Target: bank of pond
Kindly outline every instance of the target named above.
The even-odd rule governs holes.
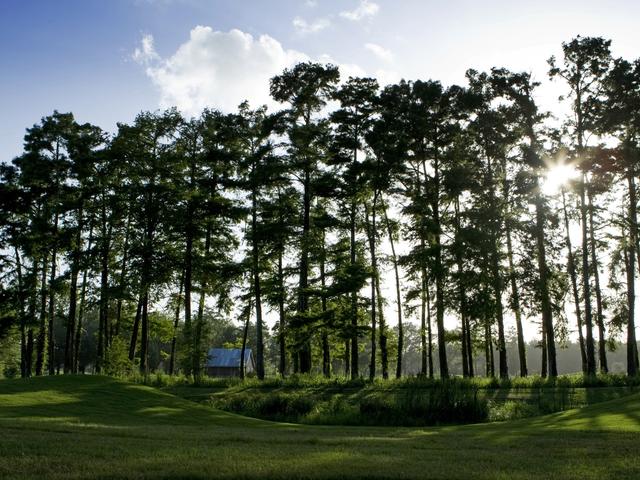
[[[261,381],[254,379],[225,379],[203,378],[197,381],[187,377],[160,375],[130,377],[134,381],[151,385],[193,401],[207,404],[222,410],[246,416],[282,422],[324,425],[416,426],[489,422],[518,419],[556,412],[618,398],[640,391],[640,377],[629,377],[625,375],[566,375],[555,378],[532,377],[503,379],[491,378],[452,378],[445,380],[416,377],[387,380],[349,379],[342,377],[329,379],[311,376],[293,376],[286,378],[271,378]]]

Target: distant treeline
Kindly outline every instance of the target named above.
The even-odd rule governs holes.
[[[253,109],[245,102],[232,114],[206,109],[198,118],[186,119],[175,110],[140,114],[111,136],[92,124],[78,124],[71,113],[54,112],[26,131],[23,154],[0,167],[0,237],[2,243],[0,281],[0,358],[6,364],[15,361],[22,376],[78,372],[89,366],[97,372],[163,369],[199,377],[212,339],[242,348],[253,345],[258,378],[267,372],[397,376],[409,371],[427,376],[522,375],[539,371],[544,377],[581,369],[586,374],[624,369],[630,376],[639,372],[635,330],[635,276],[640,271],[636,183],[640,169],[640,62],[613,58],[607,39],[580,37],[562,45],[562,58],[549,60],[549,77],[563,84],[570,116],[553,120],[535,101],[538,84],[529,75],[495,67],[488,72],[467,71],[467,84],[447,86],[432,80],[403,81],[381,88],[371,77],[341,80],[337,66],[303,62],[271,79],[271,94],[282,110]],[[542,335],[538,350],[525,342],[523,322],[534,322]],[[506,316],[516,319],[513,349],[507,349]],[[381,276],[389,276],[393,294],[385,299]],[[278,318],[272,337],[265,326],[266,314]],[[577,348],[559,349],[577,331]],[[445,330],[445,316],[457,319],[457,327]],[[229,320],[232,313],[240,319],[239,329]],[[620,340],[624,350],[609,351]],[[579,229],[579,241],[568,233]],[[408,318],[418,319],[417,331]]]

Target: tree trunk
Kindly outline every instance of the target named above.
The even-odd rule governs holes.
[[[442,259],[440,210],[439,195],[440,197],[440,181],[439,162],[436,151],[434,162],[434,198],[432,202],[434,226],[435,230],[434,241],[435,239],[435,266],[436,288],[436,317],[438,340],[438,350],[439,358],[440,376],[443,380],[449,377],[445,335],[444,318],[445,303],[444,302],[444,288],[445,274]]]
[[[321,291],[321,306],[323,315],[325,315],[327,311],[326,284],[325,263],[326,252],[325,249],[325,233],[322,229],[322,238],[320,266]],[[323,375],[327,378],[331,377],[330,349],[327,328],[322,328],[322,344],[323,360],[322,365]]]
[[[193,250],[192,208],[189,205],[187,215],[187,225],[185,234],[186,238],[184,268],[184,335],[185,345],[192,345],[192,315],[191,310],[192,300],[191,296],[192,290],[192,272]],[[186,375],[191,375],[191,361],[186,363]]]
[[[240,378],[243,379],[245,378],[245,355],[248,333],[249,325],[250,321],[252,306],[250,301],[247,310],[247,315],[245,325],[244,324],[240,361]]]
[[[350,340],[351,354],[351,378],[354,379],[358,378],[359,374],[359,358],[358,335],[358,292],[354,290],[351,294],[351,319],[352,335]],[[356,264],[356,212],[357,206],[355,201],[352,200],[350,216],[350,264],[353,269]]]
[[[200,283],[200,295],[197,316],[193,336],[192,369],[195,380],[199,380],[201,372],[201,366],[202,354],[201,349],[203,325],[204,321],[204,311],[206,292],[208,287],[205,279],[203,278]],[[209,255],[211,244],[212,225],[208,222],[206,232],[204,258],[206,259]]]
[[[546,343],[546,349],[548,354],[549,372],[550,377],[557,377],[557,368],[555,342],[552,311],[548,283],[548,268],[546,260],[546,256],[544,230],[544,213],[542,199],[539,193],[536,196],[536,239],[541,301],[542,313],[542,320],[545,327]]]
[[[82,283],[80,297],[80,305],[78,310],[77,325],[73,334],[73,340],[74,344],[73,353],[73,373],[79,373],[79,365],[81,341],[84,316],[86,301],[86,294],[87,282],[88,268],[85,266],[82,276]],[[91,252],[93,241],[93,224],[90,223],[88,243],[87,246],[87,252]]]
[[[371,218],[368,206],[365,206],[365,211],[368,237],[371,260],[371,311],[371,353],[369,371],[369,377],[372,381],[376,374],[376,362],[377,350],[376,335],[377,313],[376,290],[376,279],[377,265],[375,249],[375,209],[376,197],[374,196]]]
[[[372,209],[372,237],[373,281],[375,286],[376,294],[377,310],[379,330],[378,339],[380,348],[381,362],[381,366],[383,379],[388,379],[388,361],[386,324],[384,316],[383,301],[381,293],[380,280],[380,276],[377,257],[377,238],[378,234],[377,227],[377,203],[381,193],[377,191],[374,194],[374,199]]]
[[[548,375],[548,357],[547,340],[546,327],[544,322],[542,322],[542,331],[541,350],[542,354],[541,359],[542,364],[541,365],[541,377],[545,379]]]
[[[193,271],[193,247],[195,234],[194,215],[195,217],[197,207],[192,196],[187,202],[186,214],[185,237],[184,272],[184,328],[183,330],[184,344],[191,347],[193,343],[192,333],[192,309]],[[196,188],[195,170],[196,166],[193,160],[194,149],[192,147],[191,154],[192,152],[189,177],[189,189],[194,192]],[[192,374],[192,361],[187,361],[185,367],[185,372],[187,376]],[[192,352],[186,352],[189,359]]]
[[[304,172],[303,199],[303,219],[301,245],[299,279],[298,304],[298,313],[303,316],[307,314],[308,308],[308,282],[310,229],[311,183],[310,173],[307,167]],[[302,343],[299,353],[299,363],[300,373],[309,373],[311,370],[311,347],[309,339],[305,339]]]
[[[387,343],[388,339],[386,322],[384,316],[383,301],[380,284],[379,272],[377,270],[376,275],[376,289],[379,323],[379,342],[381,358],[381,366],[383,379],[389,379],[388,362],[388,354]]]
[[[564,188],[562,188],[562,196],[566,242],[568,252],[567,255],[568,260],[567,265],[571,281],[578,330],[580,351],[581,353],[582,369],[583,373],[587,374],[587,359],[584,336],[582,329],[582,318],[580,301],[575,264],[575,260],[570,237],[569,222],[566,201],[566,197]]]
[[[282,377],[285,377],[286,373],[286,328],[285,305],[285,297],[286,295],[284,283],[283,257],[284,253],[284,248],[280,248],[278,252],[278,285],[279,293],[278,297],[279,319],[279,329],[278,327],[280,353],[279,366],[279,371]]]
[[[503,179],[502,183],[503,187],[503,197],[505,204],[505,217],[504,222],[507,245],[507,253],[509,268],[509,278],[511,290],[511,297],[510,306],[515,315],[517,340],[520,370],[520,377],[526,377],[528,374],[526,355],[526,343],[525,345],[522,323],[522,317],[520,301],[520,297],[517,284],[512,241],[511,221],[509,182],[507,179],[507,160],[504,156],[502,160]]]
[[[588,215],[586,201],[586,174],[582,173],[580,185],[580,205],[582,228],[582,270],[584,298],[584,305],[586,332],[587,375],[595,375],[596,371],[594,342],[591,303],[589,259],[588,260],[589,252]]]
[[[455,238],[455,258],[457,269],[457,276],[458,298],[461,321],[461,344],[463,377],[469,377],[469,364],[467,342],[467,317],[466,296],[463,281],[463,271],[462,250],[460,228],[460,210],[459,195],[456,195],[454,202],[454,216]]]
[[[487,317],[484,321],[485,325],[485,375],[488,377],[494,377],[495,373],[493,355],[493,350],[492,337],[491,326]]]
[[[496,310],[495,312],[498,331],[499,373],[501,378],[508,378],[508,371],[506,345],[505,338],[503,314],[502,294],[503,290],[500,268],[500,254],[498,240],[501,228],[501,209],[498,205],[495,197],[493,183],[494,178],[493,167],[491,159],[487,156],[487,175],[489,182],[489,200],[491,219],[490,225],[491,245],[491,255],[492,287],[496,305]]]
[[[49,303],[48,326],[48,359],[47,363],[49,375],[55,375],[55,362],[56,364],[55,353],[55,334],[54,325],[56,304],[55,289],[55,283],[57,266],[58,234],[58,228],[59,216],[56,212],[54,220],[54,225],[53,238],[54,246],[52,251],[51,264],[50,284],[49,287]]]
[[[19,308],[17,313],[20,332],[20,360],[21,378],[27,377],[26,370],[26,319],[25,302],[24,295],[25,291],[22,270],[22,262],[18,248],[14,246],[14,250],[16,266],[17,284],[18,290]]]
[[[467,352],[467,359],[468,363],[469,377],[474,377],[474,364],[473,349],[471,331],[470,321],[469,316],[466,316],[466,330],[465,328],[467,338],[466,342]]]
[[[430,310],[428,288],[428,280],[426,277],[426,270],[423,266],[421,269],[421,325],[420,329],[421,351],[421,374],[426,377],[428,365],[431,365],[431,358],[427,358],[429,354],[427,346],[427,328],[429,328],[429,334],[430,332],[430,317],[429,320],[429,324],[427,327],[427,313],[430,314]],[[431,343],[429,337],[429,347]]]
[[[511,299],[511,307],[514,313],[516,321],[516,328],[520,370],[520,377],[526,377],[528,374],[526,355],[526,347],[522,324],[522,318],[519,293],[517,285],[511,234],[511,230],[508,219],[505,223],[507,244],[507,251],[509,267],[509,276],[512,296]]]
[[[630,231],[626,264],[627,282],[628,326],[627,324],[627,372],[629,376],[634,376],[638,374],[638,353],[635,329],[635,263],[637,252],[637,244],[638,240],[637,227],[637,207],[636,192],[633,169],[630,167],[627,171],[627,179],[629,198],[629,227]]]
[[[168,374],[173,376],[175,368],[176,349],[177,343],[177,335],[179,324],[180,311],[180,307],[182,302],[182,298],[184,283],[184,270],[181,276],[178,296],[176,302],[174,320],[173,330],[173,334],[171,344],[169,367]]]
[[[384,204],[383,212],[389,238],[392,257],[392,262],[394,270],[396,295],[398,326],[398,334],[396,374],[396,378],[401,378],[402,374],[402,362],[404,343],[403,316],[402,315],[402,303],[400,279],[398,263],[392,229],[388,218],[386,204]]]
[[[126,276],[127,272],[127,265],[129,252],[130,230],[130,224],[131,218],[130,214],[127,218],[127,222],[123,250],[123,255],[119,283],[120,290],[117,302],[115,328],[113,333],[115,336],[119,336],[120,330],[123,301],[123,293],[125,289]]]
[[[350,343],[349,339],[346,339],[345,342],[344,364],[344,369],[345,377],[349,378],[350,374]]]
[[[32,373],[33,348],[34,346],[33,330],[30,327],[27,334],[26,355],[26,367],[27,377],[31,377]]]
[[[599,274],[599,267],[597,255],[597,248],[594,229],[594,212],[595,206],[593,202],[593,195],[590,187],[588,191],[589,207],[589,226],[590,246],[591,264],[593,269],[594,281],[594,286],[596,298],[596,321],[599,333],[599,364],[601,373],[608,373],[608,366],[606,352],[606,334],[604,322],[602,299]]]
[[[256,319],[256,372],[258,379],[263,380],[265,375],[264,368],[263,320],[262,315],[261,293],[260,270],[260,254],[258,242],[259,242],[257,230],[257,193],[255,187],[252,192],[252,212],[251,210],[252,220],[251,226],[252,232],[252,256],[253,284],[255,301]]]
[[[110,242],[111,226],[107,226],[106,207],[107,206],[103,205],[102,212],[102,235],[100,252],[101,268],[100,294],[99,307],[99,323],[98,342],[96,366],[96,372],[100,373],[106,359],[108,346],[109,342],[108,337],[108,304],[109,300],[108,287]]]
[[[83,204],[81,198],[77,213],[77,229],[71,256],[69,301],[68,316],[65,341],[64,373],[67,374],[73,372],[74,346],[74,336],[76,325],[77,301],[78,279],[80,268],[80,258],[82,254],[82,247],[83,213]]]
[[[141,319],[141,336],[140,359],[140,372],[145,376],[149,374],[148,352],[149,342],[149,323],[148,314],[149,292],[149,287],[147,286],[144,291],[143,297]]]
[[[36,361],[35,370],[36,376],[41,376],[43,372],[46,343],[47,317],[47,312],[46,308],[47,304],[47,279],[48,257],[47,252],[45,252],[43,257],[40,284],[41,289],[40,296],[40,324],[37,338],[36,353]]]
[[[428,372],[429,378],[433,379],[434,377],[433,347],[432,328],[432,317],[431,302],[431,298],[428,279],[427,280],[425,274],[425,289],[426,297],[427,317],[426,321],[427,325],[427,346],[428,368]]]
[[[133,362],[137,345],[138,335],[140,328],[140,322],[142,314],[142,306],[144,299],[144,295],[141,291],[138,301],[132,331],[129,350],[129,360]]]

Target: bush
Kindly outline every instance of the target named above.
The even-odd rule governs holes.
[[[19,368],[17,366],[12,364],[13,365],[9,365],[5,366],[2,372],[4,378],[11,379],[16,378],[19,376],[20,372]]]
[[[510,401],[502,402],[488,401],[488,408],[489,412],[488,421],[492,422],[499,421],[504,421],[530,417],[540,415],[541,413],[540,409],[528,402],[522,401]]]
[[[128,358],[129,350],[127,342],[123,339],[119,337],[115,337],[112,342],[107,352],[104,367],[104,374],[112,376],[124,376],[131,375],[136,365]]]

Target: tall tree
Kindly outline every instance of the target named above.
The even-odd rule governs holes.
[[[602,81],[609,68],[611,60],[609,47],[611,42],[598,37],[578,37],[569,42],[562,44],[563,54],[562,64],[558,65],[554,56],[549,59],[551,79],[558,76],[564,79],[569,89],[573,116],[569,124],[574,137],[576,152],[576,160],[582,172],[579,187],[582,234],[582,265],[584,308],[586,335],[587,373],[593,376],[596,372],[595,351],[593,333],[593,319],[591,297],[589,247],[588,207],[587,203],[588,173],[586,166],[587,145],[586,138],[589,133],[596,130],[595,122]]]
[[[286,112],[287,134],[289,141],[289,155],[294,166],[295,176],[301,185],[302,191],[301,213],[302,227],[300,246],[298,295],[297,315],[303,318],[307,314],[309,305],[309,243],[311,228],[311,208],[314,196],[313,179],[317,174],[319,164],[326,155],[328,124],[325,120],[316,118],[318,114],[330,98],[339,79],[339,72],[336,66],[311,63],[301,63],[272,78],[270,88],[272,96],[276,101],[290,105]],[[301,373],[309,373],[311,369],[311,349],[310,338],[300,340],[299,367]]]

